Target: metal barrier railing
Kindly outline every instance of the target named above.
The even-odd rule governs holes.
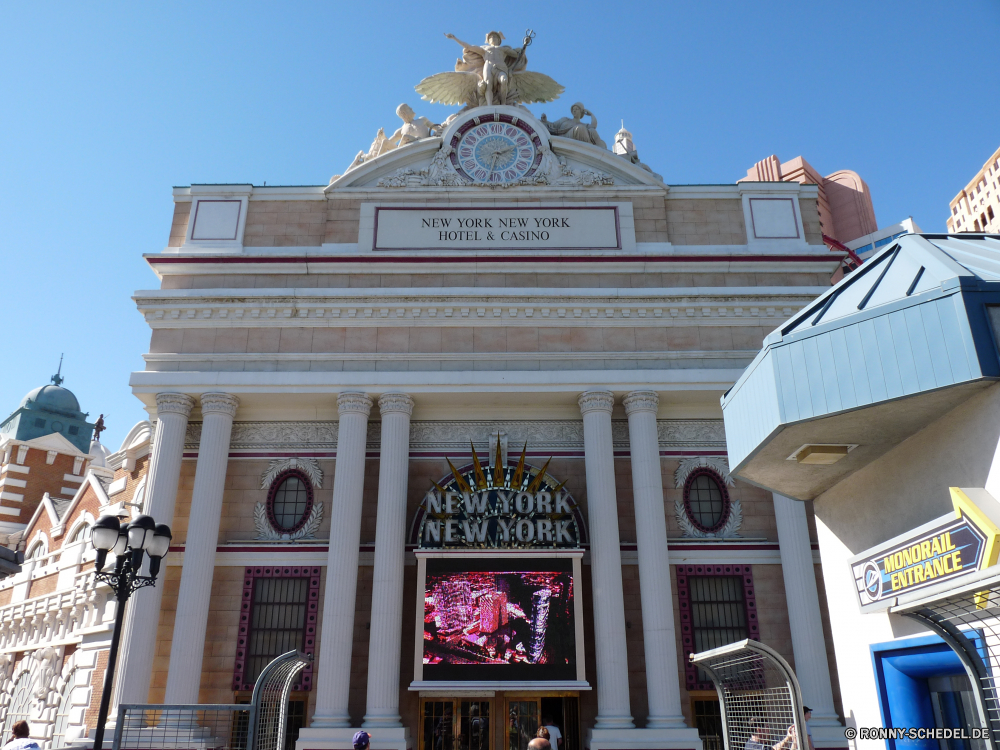
[[[112,750],[283,750],[288,714],[288,702],[292,685],[300,671],[312,660],[312,656],[296,651],[291,651],[276,658],[265,667],[258,678],[249,704],[121,704],[119,708]]]
[[[708,674],[715,685],[720,704],[725,750],[765,749],[790,750],[808,748],[800,689],[794,674],[787,662],[774,650],[756,641],[748,639],[707,651],[691,654],[690,660]]]

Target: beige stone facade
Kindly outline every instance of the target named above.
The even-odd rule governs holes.
[[[970,182],[951,201],[949,205],[951,213],[947,220],[948,233],[969,232],[1000,233],[1000,148],[988,159]]]

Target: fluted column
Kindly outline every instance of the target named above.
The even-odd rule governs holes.
[[[587,494],[590,538],[597,670],[598,712],[595,729],[634,727],[630,710],[624,607],[616,491],[615,487],[611,415],[614,401],[612,393],[605,391],[588,391],[579,397],[578,402],[583,415]]]
[[[195,402],[191,396],[177,393],[161,393],[156,395],[157,419],[146,482],[145,505],[141,512],[151,515],[159,523],[173,524],[175,503],[183,455],[183,448],[190,414]],[[115,707],[121,703],[147,703],[156,646],[161,602],[166,569],[162,568],[156,585],[138,592],[129,600],[122,635],[112,703]],[[110,716],[118,715],[115,709]]]
[[[353,639],[365,462],[367,423],[373,399],[363,393],[342,393],[338,399],[339,421],[331,519],[331,525],[316,692],[316,707],[311,728],[351,726],[348,707],[352,644]]]
[[[404,557],[410,421],[414,402],[407,394],[384,394],[378,401],[382,416],[380,461],[370,637],[366,712],[363,727],[400,727],[399,692],[403,606]]]
[[[664,503],[656,419],[659,397],[653,391],[635,391],[627,395],[623,401],[628,418],[638,556],[648,709],[647,728],[685,727],[680,702],[679,677]]]
[[[813,728],[840,725],[834,705],[830,674],[815,575],[815,569],[804,503],[772,492],[776,520],[795,667],[804,703],[813,709],[810,723]]]
[[[218,540],[233,421],[239,402],[236,396],[223,393],[206,393],[201,396],[203,422],[185,548],[185,553],[175,618],[166,691],[166,702],[178,704],[198,703],[198,699]]]

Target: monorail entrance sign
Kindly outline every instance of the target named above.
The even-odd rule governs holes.
[[[499,443],[494,467],[482,465],[476,452],[472,448],[472,463],[459,470],[448,460],[452,473],[439,482],[434,482],[422,502],[416,518],[417,546],[422,549],[576,549],[584,542],[582,514],[569,492],[546,473],[550,458],[540,470],[525,463],[526,445],[515,467],[502,465]]]
[[[525,207],[521,206],[464,208],[456,207],[375,207],[373,249],[378,250],[445,249],[482,249],[501,250],[524,249],[594,249],[617,250],[622,248],[618,206],[541,206]]]
[[[969,497],[986,491],[954,488],[949,488],[955,513],[948,514],[863,552],[849,561],[861,608],[865,611],[881,609],[891,605],[897,596],[961,577],[996,564],[1000,555],[1000,530],[992,518]],[[996,504],[989,496],[981,498],[981,505]]]

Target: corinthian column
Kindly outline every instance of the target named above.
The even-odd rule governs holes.
[[[653,391],[635,391],[627,395],[623,402],[628,417],[639,570],[648,706],[647,728],[669,728],[685,726],[680,703],[679,678],[662,481],[656,420],[659,396]]]
[[[784,581],[796,674],[801,688],[803,702],[813,709],[810,724],[814,732],[821,727],[841,727],[834,705],[830,673],[815,575],[815,569],[804,503],[772,492],[779,541],[781,564]],[[826,739],[817,735],[816,739]]]
[[[161,393],[156,396],[157,418],[147,478],[143,513],[153,516],[157,523],[173,524],[175,504],[189,415],[195,403],[193,397],[177,393]],[[157,585],[137,593],[130,599],[123,628],[117,672],[112,703],[115,707],[121,703],[147,703],[156,644],[161,602],[166,569],[162,569]]]
[[[630,707],[622,576],[614,471],[611,415],[614,401],[612,393],[605,391],[588,391],[577,399],[583,416],[588,511],[591,546],[591,570],[593,586],[598,709],[595,729],[633,728]]]
[[[414,402],[407,394],[385,394],[378,401],[382,417],[376,536],[370,638],[366,713],[363,727],[401,727],[399,711],[399,691],[403,602],[404,557],[410,421]]]
[[[239,402],[237,396],[221,393],[206,393],[201,396],[203,424],[190,511],[183,566],[173,633],[166,693],[166,703],[184,704],[197,703],[198,699],[215,561],[233,421]]]
[[[332,506],[330,540],[325,590],[315,709],[311,728],[350,727],[348,707],[352,644],[353,639],[365,462],[367,423],[373,399],[363,393],[343,393],[338,397],[339,422]]]

